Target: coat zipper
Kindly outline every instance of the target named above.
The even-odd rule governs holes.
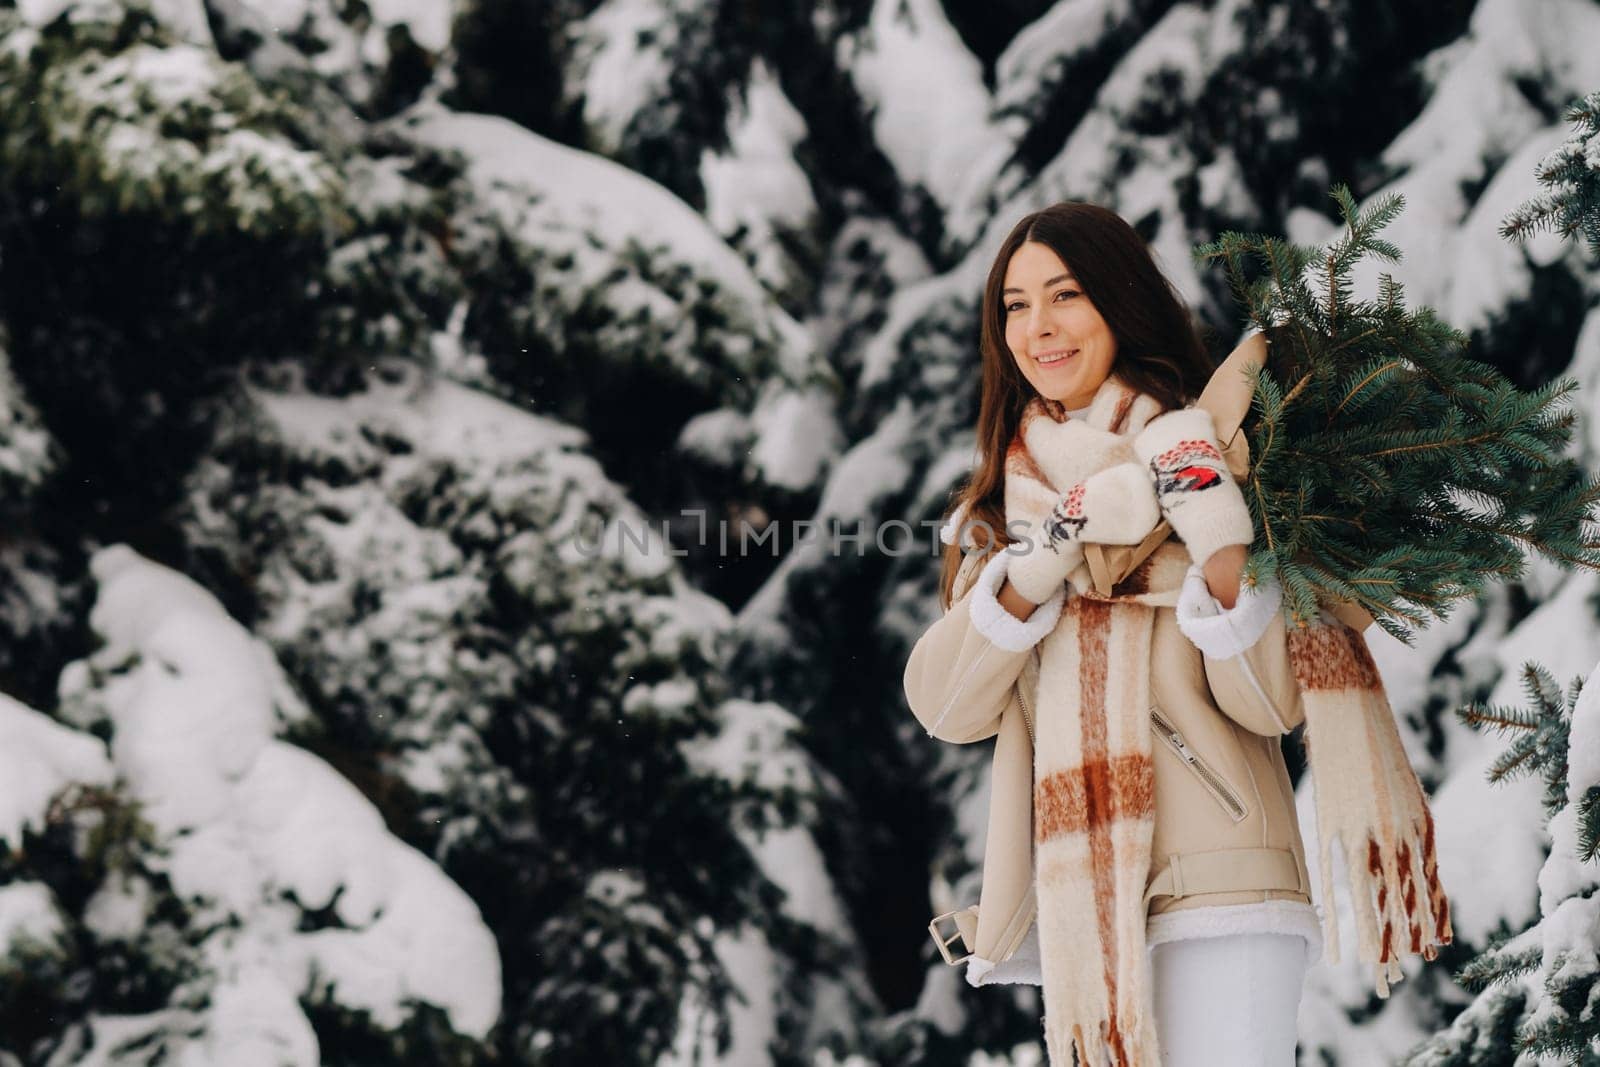
[[[1028,912],[1017,933],[1005,950],[1002,959],[1009,959],[1016,951],[1029,930],[1035,923],[1037,904],[1036,897],[1030,892]],[[1025,687],[1018,684],[1017,694],[1030,742],[1030,765],[1036,757],[1037,747],[1032,712],[1023,691]],[[1035,813],[1033,809],[1030,787],[1030,824],[1028,837],[1030,853],[1030,864],[1032,864],[1036,846],[1033,823]],[[1036,876],[1031,874],[1030,881]]]
[[[1247,813],[1245,807],[1231,788],[1185,741],[1182,735],[1158,709],[1151,708],[1152,727],[1161,738],[1196,775],[1202,783],[1228,812],[1235,822],[1243,821]]]
[[[1023,687],[1019,685],[1017,691],[1018,700],[1021,707],[1024,721],[1030,740],[1030,745],[1036,745],[1035,730],[1031,711],[1023,692]]]

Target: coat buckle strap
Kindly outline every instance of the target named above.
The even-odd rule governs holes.
[[[1237,848],[1212,851],[1172,854],[1163,868],[1151,877],[1144,895],[1146,903],[1154,897],[1167,896],[1177,899],[1200,894],[1245,891],[1307,891],[1295,854],[1288,849],[1270,848]]]
[[[929,924],[928,928],[945,962],[950,965],[960,964],[972,957],[973,953],[969,952],[959,958],[952,958],[949,946],[955,943],[962,935],[959,925],[955,920],[955,916],[971,911],[971,908],[953,910],[935,917]],[[947,939],[943,936],[938,928],[940,923],[949,920],[956,929]]]

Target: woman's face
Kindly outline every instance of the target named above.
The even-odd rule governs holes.
[[[1087,406],[1111,370],[1117,351],[1115,336],[1055,251],[1043,243],[1028,241],[1019,246],[1007,266],[1002,289],[1006,343],[1026,379],[1042,397],[1062,402],[1069,410]]]

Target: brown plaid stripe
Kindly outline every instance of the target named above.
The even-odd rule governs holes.
[[[1086,832],[1092,827],[1100,827],[1115,820],[1154,817],[1153,765],[1150,757],[1134,754],[1094,762],[1081,768],[1072,768],[1048,774],[1038,784],[1035,795],[1035,840],[1041,842],[1063,834]]]

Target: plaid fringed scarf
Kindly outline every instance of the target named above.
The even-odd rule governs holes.
[[[1105,599],[1096,595],[1084,563],[1069,577],[1074,589],[1055,628],[1041,641],[1034,774],[1035,877],[1047,1047],[1051,1064],[1070,1065],[1074,1047],[1082,1064],[1153,1065],[1160,1061],[1148,993],[1144,890],[1148,880],[1154,824],[1154,777],[1149,712],[1151,638],[1157,604],[1174,604],[1189,558],[1180,543],[1170,538]],[[1158,403],[1107,378],[1083,419],[1069,419],[1057,404],[1036,398],[1028,405],[1006,459],[1006,522],[1044,516],[1061,492],[1106,466],[1136,461],[1131,436],[1160,411]]]
[[[1175,605],[1190,558],[1182,543],[1170,537],[1106,596],[1097,595],[1086,564],[1068,576],[1073,590],[1055,628],[1041,641],[1034,767],[1035,880],[1047,1051],[1052,1065],[1079,1064],[1153,1067],[1161,1062],[1149,991],[1145,901],[1154,826],[1154,771],[1149,723],[1151,638],[1157,608]],[[1367,854],[1348,866],[1357,908],[1360,958],[1379,964],[1378,993],[1385,997],[1401,951],[1435,955],[1434,945],[1450,942],[1448,908],[1435,871],[1432,822],[1363,639],[1356,631],[1335,623],[1295,633],[1289,650],[1304,698],[1321,842],[1325,927],[1330,959],[1338,959],[1329,860],[1333,835]],[[1106,466],[1135,460],[1131,438],[1160,412],[1159,402],[1108,376],[1083,419],[1070,419],[1060,404],[1037,397],[1028,405],[1006,457],[1006,520],[1041,521],[1061,492]]]

